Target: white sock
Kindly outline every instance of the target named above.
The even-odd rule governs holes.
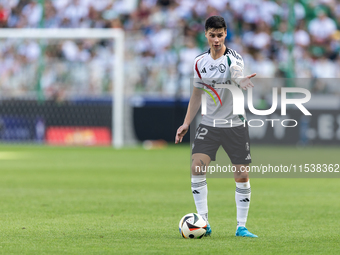
[[[249,208],[251,194],[251,190],[249,181],[244,183],[236,182],[236,188],[235,197],[237,212],[237,228],[241,226],[245,227],[247,219]]]
[[[206,178],[205,176],[196,176],[191,178],[191,187],[196,207],[197,213],[201,215],[206,222],[208,222],[208,212],[207,197],[208,191],[207,187]]]

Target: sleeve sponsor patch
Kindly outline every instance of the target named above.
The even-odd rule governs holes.
[[[243,64],[240,62],[236,61],[236,64],[239,66],[243,68]]]

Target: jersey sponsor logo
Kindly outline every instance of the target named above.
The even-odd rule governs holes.
[[[208,84],[213,88],[217,87],[216,86],[216,85],[227,84],[231,84],[231,80],[227,80],[223,82],[217,82],[214,80],[212,80],[212,84]],[[205,83],[197,82],[198,83],[202,84],[203,85],[207,85]]]
[[[218,68],[221,73],[224,73],[226,70],[226,66],[225,65],[221,63]]]
[[[211,71],[216,70],[214,69],[218,69],[218,67],[216,66],[211,65],[209,69]]]
[[[201,71],[201,73],[207,73],[205,68],[204,67]]]
[[[236,60],[236,64],[243,68],[243,67],[242,63],[241,63],[237,61]]]

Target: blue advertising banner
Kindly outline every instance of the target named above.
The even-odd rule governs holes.
[[[4,142],[15,142],[30,141],[43,142],[45,134],[45,125],[43,119],[38,117],[34,117],[8,116],[0,116],[0,140]]]

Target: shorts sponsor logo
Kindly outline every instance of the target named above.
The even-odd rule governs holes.
[[[250,150],[249,143],[247,142],[245,146],[245,148],[248,152]]]

